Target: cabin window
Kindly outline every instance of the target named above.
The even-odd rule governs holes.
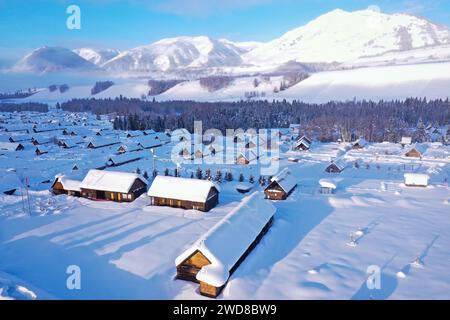
[[[114,198],[114,193],[111,193],[111,200],[114,200],[115,196]]]

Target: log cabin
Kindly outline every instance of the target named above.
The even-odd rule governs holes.
[[[38,156],[44,155],[42,154],[47,154],[49,152],[48,149],[42,146],[38,146],[37,148],[36,146],[35,153]]]
[[[191,209],[206,212],[210,211],[213,208],[219,203],[220,188],[211,181],[206,180],[179,178],[181,177],[157,176],[154,180],[148,192],[148,195],[151,200],[151,205],[158,206],[166,206],[191,210]]]
[[[94,140],[93,140],[88,143],[87,148],[92,149],[97,149],[115,145],[118,144],[120,144],[120,141],[113,139],[96,139]]]
[[[365,147],[367,144],[365,140],[363,139],[359,139],[352,144],[352,149],[355,150],[359,150],[365,148]]]
[[[303,135],[303,137],[297,140],[294,146],[293,150],[298,151],[306,151],[310,149],[311,142],[310,141],[307,137],[306,139]]]
[[[64,194],[72,196],[79,197],[81,196],[81,192],[80,187],[81,181],[73,180],[68,178],[64,176],[57,176],[54,181],[51,188],[53,194],[58,195]]]
[[[24,145],[20,143],[2,142],[0,142],[0,151],[20,151],[24,150]]]
[[[405,153],[405,157],[420,158],[422,157],[422,153],[419,151],[417,147],[414,147],[412,148]]]
[[[81,194],[82,197],[94,200],[103,200],[119,202],[131,202],[138,198],[141,195],[147,191],[147,180],[141,176],[137,174],[125,172],[118,172],[99,170],[94,169],[89,171],[86,176],[80,184]]]
[[[339,161],[333,161],[326,167],[325,171],[328,173],[341,173],[345,168],[345,164],[344,162],[337,160]]]
[[[220,294],[231,276],[269,230],[273,222],[276,209],[271,203],[265,200],[260,192],[255,192],[242,200],[240,204],[236,207],[191,246],[175,259],[177,273],[176,278],[182,280],[191,281],[199,284],[200,294],[208,297],[215,298]]]
[[[269,184],[264,191],[266,198],[272,200],[286,200],[296,187],[297,183],[295,179],[291,174],[288,168],[285,168],[277,175],[272,178]]]
[[[243,152],[238,155],[236,159],[236,164],[241,165],[247,165],[251,163],[252,162],[254,162],[259,159],[258,158],[257,154],[252,150],[248,150],[247,152]]]

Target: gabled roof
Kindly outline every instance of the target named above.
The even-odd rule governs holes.
[[[65,176],[57,176],[55,182],[53,183],[59,182],[61,183],[64,189],[64,190],[71,191],[81,191],[80,188],[81,181],[70,179]]]
[[[256,192],[246,197],[228,214],[189,248],[176,258],[175,263],[177,266],[182,263],[193,254],[199,250],[211,263],[200,270],[197,275],[197,280],[204,282],[217,287],[224,285],[230,276],[230,271],[252,244],[276,212],[276,208],[268,201],[266,201],[260,192]]]
[[[207,201],[211,188],[215,188],[220,192],[219,187],[211,181],[205,180],[166,176],[157,176],[150,187],[148,194],[151,197],[156,197],[180,200],[186,201],[201,202],[203,203]]]
[[[160,146],[162,145],[162,143],[158,137],[157,135],[150,135],[146,136],[142,136],[135,139],[133,139],[133,142],[138,144],[140,146],[145,149],[147,149]]]
[[[0,142],[0,150],[13,151],[15,151],[21,148],[20,147],[21,145],[23,148],[23,145],[19,143],[4,142]]]
[[[271,182],[275,182],[285,191],[283,192],[289,193],[297,184],[296,180],[295,179],[292,175],[288,168],[284,168],[278,175],[274,176],[271,180]],[[267,188],[271,185],[269,183],[269,185]]]
[[[141,180],[143,183],[147,184],[146,179],[141,176],[137,174],[125,172],[117,172],[101,170],[97,170],[91,169],[80,184],[80,188],[85,189],[89,189],[105,191],[125,193],[129,193],[132,186],[137,179]]]
[[[88,143],[88,145],[92,144],[95,147],[109,146],[110,145],[119,144],[120,142],[120,141],[116,139],[106,138],[97,138],[95,139],[91,139]]]

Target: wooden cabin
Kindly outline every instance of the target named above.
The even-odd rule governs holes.
[[[94,200],[103,200],[121,202],[131,202],[138,198],[141,195],[147,191],[147,182],[145,178],[137,174],[125,172],[118,172],[99,170],[90,170],[86,176],[80,184],[81,194],[82,197]]]
[[[340,173],[345,169],[345,165],[344,163],[340,161],[335,161],[337,162],[332,161],[326,168],[325,171],[328,173]]]
[[[365,140],[363,139],[359,139],[355,141],[352,145],[352,149],[355,150],[360,150],[366,147],[367,144]]]
[[[199,284],[200,294],[208,297],[215,298],[220,294],[231,276],[267,233],[271,227],[276,209],[270,202],[264,200],[261,192],[256,192],[244,198],[239,205],[235,208],[175,260],[177,273],[176,278],[182,280],[191,281]]]
[[[119,166],[138,161],[144,158],[145,154],[142,152],[131,152],[133,153],[128,153],[116,155],[109,157],[107,161],[107,165],[112,167],[116,167]]]
[[[24,145],[20,143],[2,142],[0,142],[0,151],[20,151],[24,150]]]
[[[413,147],[415,148],[411,148],[409,151],[408,150],[405,154],[406,157],[419,158],[423,157],[422,156],[422,154],[417,148]]]
[[[303,136],[303,137],[297,140],[294,146],[293,150],[296,151],[306,151],[310,149],[311,143],[309,139]]]
[[[35,150],[35,154],[38,156],[40,156],[44,154],[47,154],[48,153],[48,149],[45,148],[41,146],[38,146]]]
[[[211,181],[206,180],[179,178],[181,177],[157,176],[154,180],[148,192],[148,194],[151,200],[151,205],[158,206],[168,206],[176,208],[180,208],[190,210],[197,210],[207,212],[216,206],[219,202],[220,188]]]
[[[58,195],[64,194],[72,196],[80,197],[81,196],[81,192],[80,187],[81,181],[80,181],[69,179],[64,176],[58,176],[53,183],[51,189],[53,193],[53,194]]]
[[[112,139],[95,139],[97,140],[90,141],[87,146],[87,148],[92,149],[97,149],[115,145],[120,143],[119,141]]]
[[[149,136],[144,136],[137,138],[139,139],[134,140],[137,144],[137,145],[143,149],[149,149],[158,147],[162,146],[163,143],[162,142],[158,135],[147,135]]]
[[[259,159],[258,158],[257,154],[252,150],[248,150],[250,151],[240,153],[237,157],[236,160],[236,164],[239,165],[247,165]]]
[[[292,176],[290,171],[286,168],[276,176],[272,178],[269,184],[264,191],[266,198],[272,200],[286,200],[296,187],[297,183],[294,177]]]

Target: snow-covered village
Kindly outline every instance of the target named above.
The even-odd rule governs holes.
[[[450,27],[404,13],[382,13],[376,5],[360,11],[333,10],[275,40],[263,43],[214,40],[207,37],[184,37],[165,39],[130,50],[99,50],[42,46],[1,71],[0,92],[0,300],[441,300],[450,299],[450,82],[449,69]],[[335,55],[321,46],[321,40],[336,43]],[[349,25],[367,21],[372,25],[351,31]],[[76,72],[77,78],[58,79],[67,71]]]

